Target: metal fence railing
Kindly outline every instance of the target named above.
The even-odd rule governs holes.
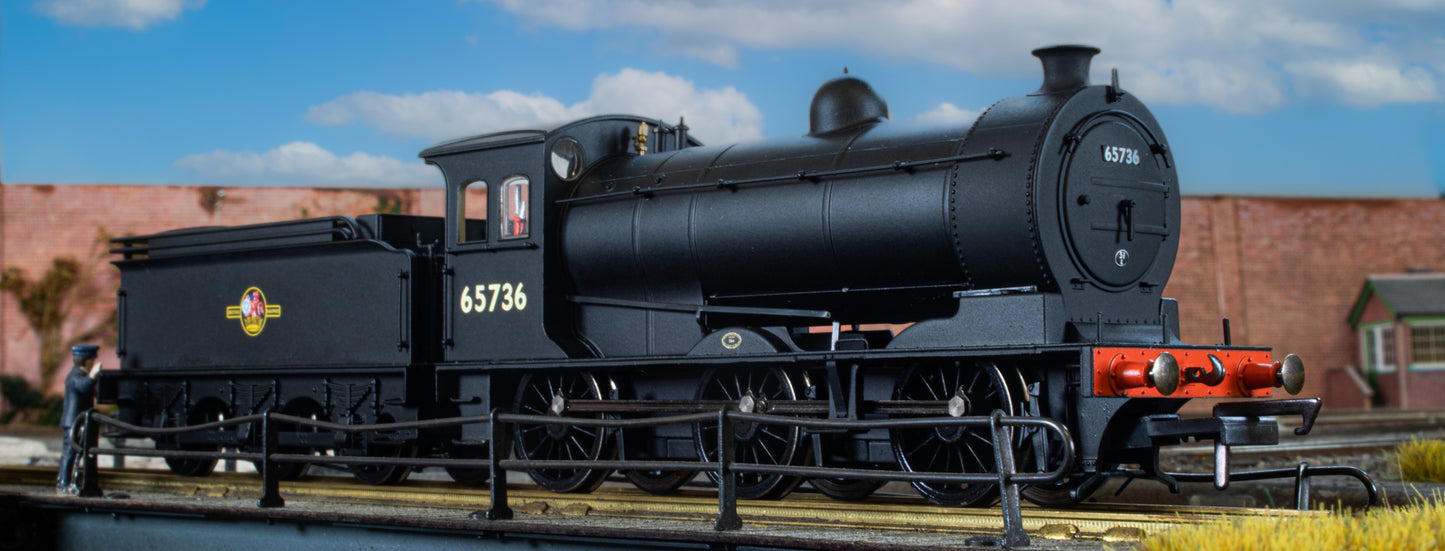
[[[1028,545],[1029,539],[1022,526],[1020,491],[1022,485],[1056,483],[1071,474],[1075,456],[1069,429],[1053,419],[1004,415],[1000,410],[988,416],[950,417],[920,417],[879,420],[814,419],[721,409],[713,412],[634,418],[586,418],[530,415],[494,412],[490,415],[364,425],[347,425],[271,412],[230,418],[190,426],[157,428],[136,426],[91,410],[86,412],[78,438],[82,456],[79,491],[84,498],[101,496],[98,478],[98,455],[143,456],[206,460],[241,460],[257,462],[264,483],[258,507],[283,507],[284,501],[279,492],[281,463],[490,469],[490,504],[483,514],[487,520],[505,520],[514,516],[508,502],[507,471],[537,469],[588,469],[716,472],[718,481],[718,513],[714,526],[718,531],[740,529],[735,474],[753,473],[789,476],[967,484],[996,484],[1000,487],[1004,532],[997,544],[1010,547]],[[819,430],[861,431],[876,429],[963,427],[987,430],[993,445],[993,472],[979,473],[928,472],[747,463],[737,462],[733,429],[737,423],[755,423]],[[513,425],[563,425],[621,429],[716,422],[720,425],[717,461],[535,460],[511,458]],[[487,459],[369,457],[286,453],[279,449],[281,425],[344,433],[387,432],[446,428],[488,423],[491,441]],[[128,435],[162,440],[188,433],[250,426],[260,431],[260,451],[157,449],[121,447],[100,449],[98,445],[102,425],[117,429]],[[1013,431],[1032,428],[1051,432],[1055,442],[1065,442],[1053,469],[1018,473]]]

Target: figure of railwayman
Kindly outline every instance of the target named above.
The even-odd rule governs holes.
[[[63,434],[63,448],[56,486],[60,493],[71,493],[74,488],[74,474],[77,455],[72,443],[71,429],[82,412],[94,407],[96,392],[96,379],[102,366],[96,362],[98,345],[77,345],[72,348],[73,358],[73,367],[66,379],[64,400],[60,424]]]

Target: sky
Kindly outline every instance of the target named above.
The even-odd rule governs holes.
[[[865,79],[888,103],[893,122],[952,121],[965,126],[992,103],[1037,89],[1042,71],[1029,50],[1053,44],[1089,44],[1104,50],[1093,62],[1093,80],[1102,84],[1117,67],[1122,88],[1147,103],[1160,122],[1174,152],[1186,195],[1374,197],[1445,197],[1445,0],[1039,0],[1008,2],[992,0],[459,0],[251,0],[7,0],[0,4],[0,181],[9,184],[155,184],[350,187],[440,187],[441,173],[415,157],[418,151],[446,139],[611,113],[628,113],[674,121],[684,116],[693,135],[709,145],[807,134],[807,106],[817,86],[843,72]]]

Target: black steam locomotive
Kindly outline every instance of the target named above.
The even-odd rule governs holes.
[[[824,84],[812,100],[810,130],[805,136],[706,148],[683,125],[630,116],[593,117],[548,129],[501,132],[448,142],[420,153],[446,176],[445,217],[374,214],[222,228],[199,228],[117,239],[121,368],[101,379],[102,401],[118,404],[122,420],[150,427],[184,426],[269,410],[348,425],[483,415],[493,410],[582,418],[639,417],[722,408],[839,420],[1005,414],[1050,417],[1069,426],[1078,456],[1067,481],[1025,490],[1025,497],[1047,505],[1076,502],[1122,465],[1159,477],[1157,450],[1193,438],[1227,445],[1276,443],[1276,414],[1314,412],[1264,399],[1231,404],[1216,416],[1183,420],[1175,413],[1188,398],[1264,398],[1277,386],[1297,393],[1305,377],[1297,357],[1276,361],[1268,348],[1180,343],[1176,301],[1161,297],[1179,246],[1180,192],[1173,157],[1160,127],[1142,103],[1117,85],[1088,85],[1088,66],[1097,48],[1043,48],[1044,84],[1034,93],[999,101],[969,126],[910,126],[889,122],[887,106],[865,82],[847,75]],[[738,460],[760,464],[895,468],[907,472],[989,472],[994,444],[984,433],[959,427],[827,431],[753,423],[734,428]],[[716,460],[720,426],[699,424],[622,430],[560,424],[516,428],[516,454],[525,459]],[[373,457],[485,458],[490,442],[485,424],[343,435],[301,426],[283,430],[282,451]],[[233,428],[158,439],[162,449],[254,448],[257,435]],[[558,492],[591,491],[609,474],[602,469],[530,470],[537,484]],[[926,498],[942,504],[975,504],[997,495],[994,484],[913,483]],[[739,474],[739,497],[780,498],[803,481],[779,474]],[[1063,443],[1043,432],[1021,431],[1013,444],[1036,467],[1058,460]],[[695,476],[692,472],[631,470],[625,476],[645,490],[666,494]],[[880,485],[870,480],[812,479],[811,486],[840,499],[861,499]],[[356,478],[371,483],[399,483],[412,469],[404,465],[352,466]],[[216,461],[186,457],[167,460],[177,474],[206,475]],[[482,483],[486,471],[453,468],[459,483]],[[300,477],[307,465],[285,465],[284,478]]]

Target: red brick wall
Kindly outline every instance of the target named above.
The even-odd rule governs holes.
[[[1303,395],[1325,395],[1329,368],[1358,363],[1358,339],[1346,321],[1367,274],[1401,272],[1416,266],[1444,272],[1445,201],[1421,199],[1395,200],[1186,197],[1183,202],[1181,249],[1165,295],[1180,300],[1182,338],[1188,343],[1221,343],[1220,317],[1229,316],[1236,344],[1273,346],[1278,354],[1295,353],[1302,357],[1311,375]],[[439,216],[445,209],[441,190],[338,190],[254,187],[224,189],[168,186],[64,186],[0,185],[0,265],[24,267],[30,277],[38,277],[54,255],[69,255],[83,260],[99,225],[115,235],[148,233],[189,226],[244,224],[333,214],[356,215],[374,212],[381,201],[401,202],[403,212]],[[0,294],[0,373],[38,377],[36,339],[8,294]],[[1428,407],[1424,400],[1435,398],[1435,406],[1445,407],[1445,378],[1438,389],[1422,381],[1421,392],[1411,391],[1410,407]],[[113,286],[115,270],[101,263],[95,272]],[[114,362],[113,351],[102,351],[102,358]],[[103,306],[89,315],[103,316]]]
[[[1428,199],[1295,199],[1214,197],[1184,199],[1181,251],[1165,295],[1180,299],[1182,337],[1190,343],[1220,342],[1220,316],[1230,317],[1235,344],[1274,346],[1277,355],[1294,352],[1303,359],[1312,376],[1301,395],[1324,395],[1328,368],[1359,363],[1358,339],[1347,318],[1368,274],[1402,272],[1417,266],[1445,272],[1445,231],[1445,201]],[[1445,407],[1445,393],[1436,393],[1433,407]],[[1410,407],[1432,407],[1412,399]]]
[[[1335,367],[1325,370],[1315,370],[1312,374],[1318,376],[1323,376],[1326,380],[1323,398],[1334,407],[1363,408],[1372,406],[1372,402],[1378,394],[1374,397],[1368,396],[1347,372],[1344,367]],[[1357,372],[1364,378],[1363,370]]]
[[[1373,295],[1366,303],[1356,324],[1361,325],[1372,324],[1387,321],[1391,321],[1395,318],[1384,305],[1377,295]]]

